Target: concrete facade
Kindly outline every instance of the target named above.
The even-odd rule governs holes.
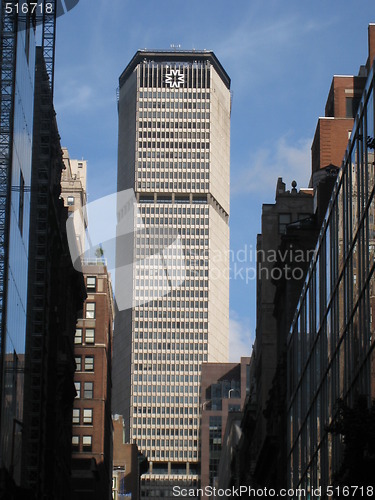
[[[117,255],[135,259],[129,283],[119,271],[115,280],[133,290],[133,307],[116,315],[114,372],[115,382],[114,412],[124,415],[126,442],[135,443],[150,461],[150,472],[142,478],[145,496],[157,493],[160,484],[164,490],[169,483],[197,485],[200,458],[198,445],[199,429],[199,389],[202,362],[226,362],[228,354],[229,314],[229,167],[230,80],[213,53],[208,51],[178,52],[138,51],[120,78],[119,117],[118,190],[133,189],[137,203],[131,227],[135,229],[134,241],[125,249],[118,246]]]

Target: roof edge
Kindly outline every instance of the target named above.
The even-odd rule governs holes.
[[[119,81],[120,88],[132,73],[137,65],[145,58],[151,59],[156,62],[160,61],[161,62],[166,60],[180,62],[189,62],[197,59],[197,58],[210,61],[228,89],[230,89],[231,80],[213,51],[209,50],[152,50],[142,49],[137,51],[120,76]]]

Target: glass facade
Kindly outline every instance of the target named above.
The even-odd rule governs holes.
[[[360,395],[365,395],[370,403],[375,396],[375,359],[374,338],[375,277],[374,272],[375,230],[374,95],[374,75],[372,70],[368,78],[343,164],[336,183],[325,219],[292,325],[288,342],[288,475],[290,487],[323,487],[332,484],[334,472],[338,470],[342,445],[339,438],[326,432],[326,427],[335,415],[337,400],[342,397],[351,407]]]
[[[6,223],[9,231],[7,254],[8,252],[7,280],[5,287],[5,319],[2,342],[3,373],[1,425],[1,458],[4,465],[12,471],[14,480],[19,484],[20,478],[22,422],[23,418],[23,400],[26,316],[28,250],[29,244],[30,195],[31,173],[33,130],[34,75],[35,69],[35,33],[31,25],[26,29],[20,29],[15,35],[15,72],[14,105],[12,129],[12,159],[10,179],[11,186],[10,205]]]

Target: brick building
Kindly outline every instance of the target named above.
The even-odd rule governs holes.
[[[113,322],[114,314],[111,279],[104,262],[99,259],[91,262],[83,262],[83,271],[86,285],[87,295],[82,318],[78,320],[75,338],[75,348],[74,352],[76,365],[75,381],[76,395],[73,412],[72,459],[72,477],[74,494],[73,498],[79,500],[111,499],[112,471],[112,450],[111,381],[112,346]]]

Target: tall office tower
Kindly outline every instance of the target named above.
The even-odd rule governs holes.
[[[212,51],[138,51],[120,77],[119,104],[118,191],[134,189],[137,209],[133,214],[128,205],[117,207],[120,218],[133,217],[129,225],[134,231],[134,241],[122,247],[120,240],[117,248],[116,299],[123,295],[123,271],[133,260],[130,288],[133,292],[131,307],[116,314],[114,343],[114,412],[124,416],[126,439],[137,444],[150,462],[149,473],[142,477],[142,496],[159,495],[159,489],[172,484],[197,485],[200,458],[198,449],[200,404],[199,397],[201,365],[203,361],[226,362],[228,353],[229,279],[229,220],[230,79]],[[163,491],[165,498],[173,494]]]

